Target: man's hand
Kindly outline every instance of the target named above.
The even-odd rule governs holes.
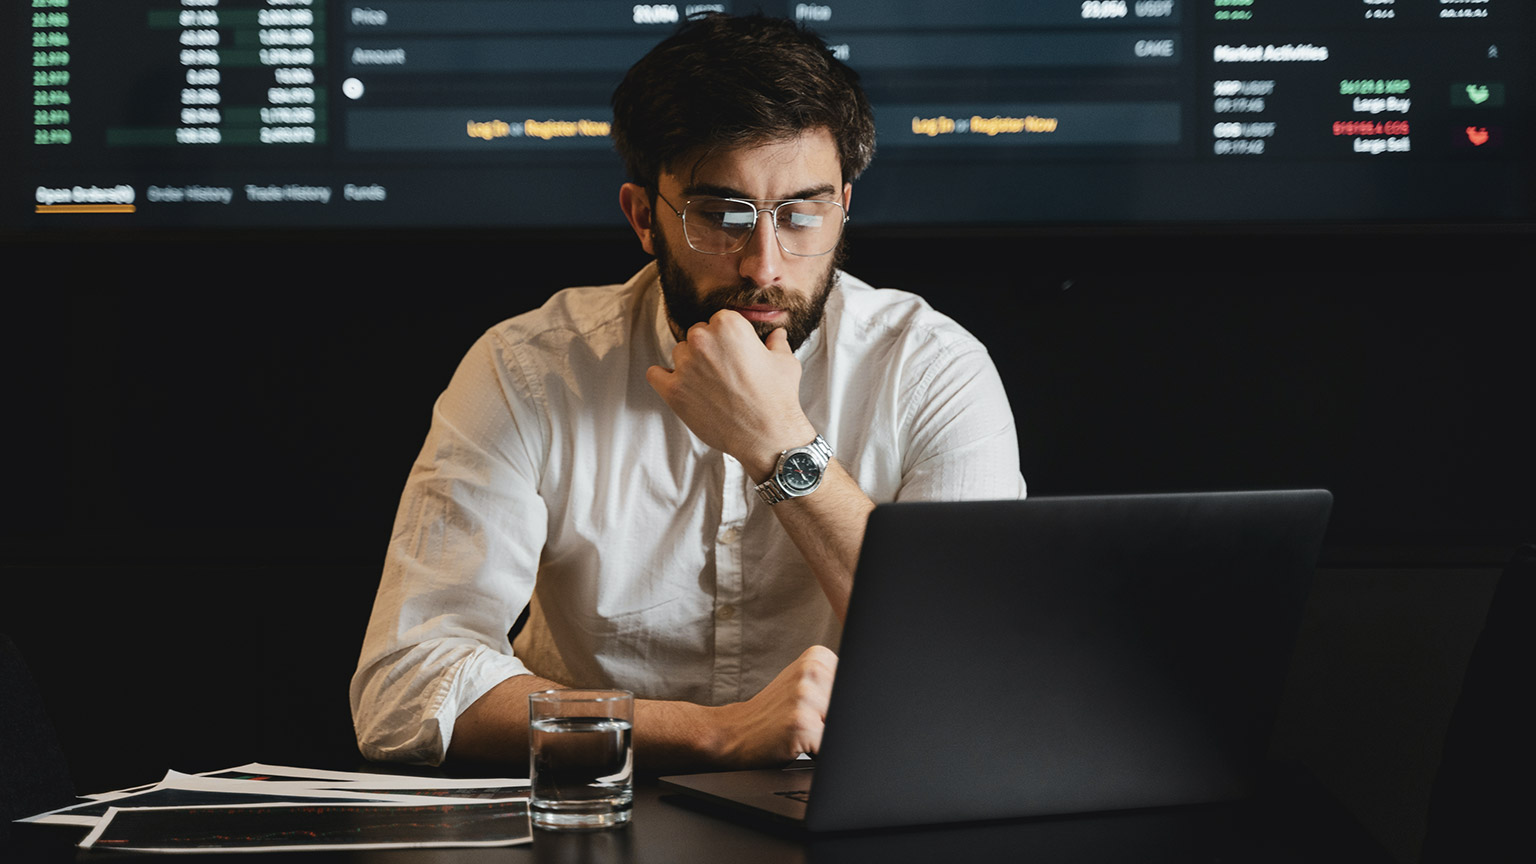
[[[672,371],[654,365],[647,370],[647,380],[674,412],[701,441],[736,458],[754,482],[763,482],[774,472],[780,452],[807,444],[818,434],[799,404],[801,369],[782,328],[760,341],[752,325],[735,310],[722,310],[705,323],[693,325],[674,349]],[[816,493],[775,504],[774,512],[812,570],[839,619],[844,616],[867,517],[874,505],[835,458],[830,464]]]
[[[784,763],[804,753],[816,754],[819,750],[837,662],[836,654],[823,646],[813,646],[804,652],[760,692],[749,700],[720,708],[724,736],[722,762],[731,766],[754,767]]]
[[[781,451],[808,443],[817,433],[799,405],[800,367],[790,348],[783,328],[773,331],[764,343],[747,320],[734,310],[721,310],[706,323],[694,324],[674,350],[672,371],[656,365],[647,370],[647,381],[701,441],[738,459],[757,482],[771,474]]]

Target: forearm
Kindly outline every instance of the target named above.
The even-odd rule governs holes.
[[[810,495],[788,499],[772,506],[774,512],[808,564],[840,621],[846,616],[854,575],[868,517],[875,505],[863,492],[852,477],[834,458],[829,464],[820,487]]]
[[[724,710],[682,702],[636,700],[633,738],[637,770],[647,773],[681,772],[716,767],[727,761],[728,737],[721,729]],[[528,694],[564,686],[529,674],[507,679],[489,691],[457,717],[448,750],[449,760],[522,764],[528,759]]]

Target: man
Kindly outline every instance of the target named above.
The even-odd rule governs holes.
[[[873,156],[874,120],[855,76],[814,36],[782,20],[711,16],[687,24],[636,64],[614,94],[614,138],[632,179],[620,189],[621,209],[654,262],[625,284],[560,291],[540,309],[502,323],[478,340],[435,407],[431,431],[406,485],[351,696],[360,747],[371,758],[437,762],[445,758],[525,760],[527,693],[556,686],[621,687],[636,691],[635,750],[640,769],[663,770],[772,764],[818,750],[855,563],[873,500],[1023,497],[1016,438],[1005,394],[983,347],[912,294],[874,290],[836,270],[853,181]],[[530,617],[511,645],[506,635],[526,605]]]

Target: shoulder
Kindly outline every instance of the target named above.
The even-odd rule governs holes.
[[[561,392],[585,389],[598,381],[622,381],[635,363],[653,363],[655,319],[659,305],[659,289],[653,267],[646,267],[626,283],[569,288],[556,292],[537,308],[498,323],[482,333],[461,362],[454,379],[472,392],[481,393],[496,387],[508,396],[546,405]]]
[[[503,346],[521,346],[529,350],[563,351],[575,343],[583,343],[599,349],[623,344],[629,337],[633,325],[646,307],[647,289],[655,282],[654,267],[647,267],[625,283],[567,288],[557,292],[538,308],[505,320],[490,329],[486,337]]]
[[[985,348],[973,335],[950,317],[936,310],[922,296],[897,289],[877,288],[846,273],[840,273],[838,288],[828,310],[828,322],[836,345],[842,349],[862,345],[873,350],[900,346],[906,351],[934,352],[940,354],[975,351],[985,353]]]

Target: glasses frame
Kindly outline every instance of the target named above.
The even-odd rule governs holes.
[[[684,206],[680,211],[657,189],[656,195],[679,219],[682,224],[686,241],[691,249],[702,254],[715,255],[729,255],[738,253],[749,244],[760,221],[760,213],[770,212],[776,243],[784,254],[800,258],[824,257],[837,249],[836,240],[830,249],[817,253],[800,253],[787,249],[778,230],[778,211],[785,206],[798,203],[810,202],[834,205],[843,214],[839,224],[838,241],[842,238],[842,231],[848,220],[848,213],[842,202],[828,199],[752,199],[706,196],[684,199]],[[737,247],[726,251],[714,251],[699,249],[694,243],[689,233],[686,213],[689,205],[707,201],[725,201],[743,204],[753,208],[753,222]],[[763,203],[775,206],[763,207]]]

